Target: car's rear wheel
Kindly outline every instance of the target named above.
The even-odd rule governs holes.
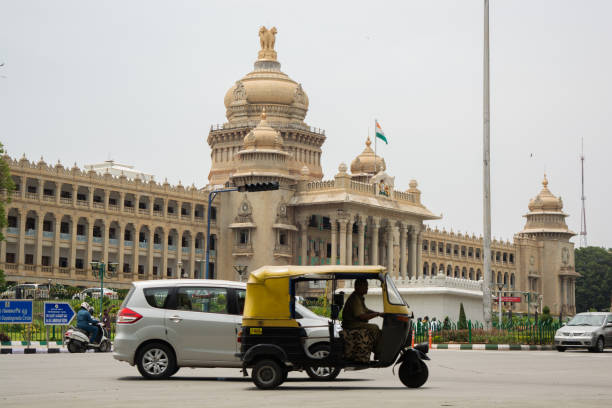
[[[561,346],[557,346],[556,348],[558,352],[565,352],[566,350],[566,348]]]
[[[148,379],[166,379],[176,372],[176,363],[174,355],[171,350],[167,345],[160,343],[152,343],[143,347],[138,354],[137,361],[138,370],[142,376]]]
[[[428,369],[425,363],[420,360],[416,362],[409,362],[405,361],[400,365],[399,372],[399,377],[402,383],[406,386],[410,388],[418,388],[422,386],[427,381],[428,377]]]
[[[307,367],[305,370],[307,374],[311,379],[319,381],[331,381],[335,379],[340,373],[341,369],[331,366],[319,366],[317,367]],[[318,358],[324,358],[328,356],[330,352],[330,347],[326,344],[316,344],[309,350],[312,355]]]
[[[256,386],[261,389],[273,389],[279,386],[285,379],[285,370],[277,361],[270,359],[263,359],[256,364],[252,372],[252,379]]]

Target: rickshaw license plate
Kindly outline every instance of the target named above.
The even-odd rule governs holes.
[[[261,335],[262,333],[262,328],[250,328],[250,332],[248,332],[252,335]]]

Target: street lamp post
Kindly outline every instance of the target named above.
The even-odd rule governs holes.
[[[90,262],[92,269],[92,275],[95,277],[100,279],[100,306],[99,313],[102,314],[103,300],[103,287],[104,277],[111,278],[116,277],[117,273],[117,269],[118,263],[108,263],[108,268],[106,268],[107,265],[103,262]]]
[[[506,286],[506,285],[502,283],[498,283],[497,286],[499,291],[498,292],[498,326],[501,330],[502,322],[502,291]]]

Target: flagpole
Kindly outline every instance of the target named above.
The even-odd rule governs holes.
[[[374,166],[374,175],[378,174],[377,173],[377,163],[376,165],[377,157],[377,138],[378,138],[376,134],[376,118],[375,121],[375,149]]]

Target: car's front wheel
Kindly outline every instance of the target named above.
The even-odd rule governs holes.
[[[599,337],[596,342],[594,349],[594,351],[600,353],[604,351],[605,343],[604,344],[604,339],[603,337]]]
[[[176,365],[176,361],[173,353],[169,347],[162,343],[152,343],[143,347],[138,354],[137,361],[138,370],[142,376],[148,379],[166,379],[175,373]]]
[[[557,346],[556,349],[559,352],[565,352],[566,350],[566,348],[561,346]]]
[[[335,379],[340,373],[341,369],[336,367],[330,366],[319,366],[315,367],[307,367],[305,370],[307,374],[311,379],[319,381],[331,381]],[[315,357],[320,358],[324,358],[328,356],[330,352],[330,347],[326,344],[316,344],[309,349],[310,353]]]

